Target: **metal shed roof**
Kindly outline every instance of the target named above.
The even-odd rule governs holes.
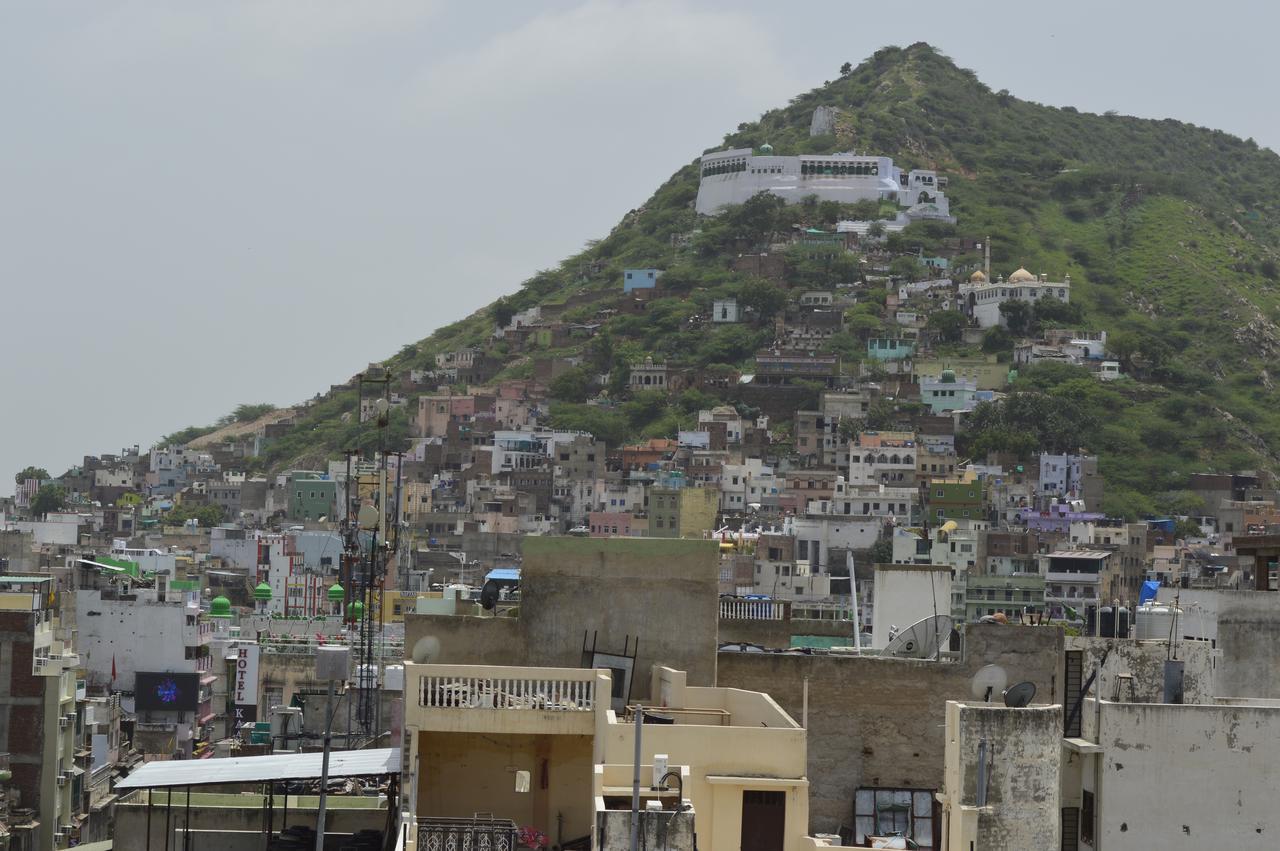
[[[298,779],[318,779],[321,774],[322,752],[244,757],[148,762],[115,784],[117,790],[178,787]],[[333,778],[392,774],[400,772],[400,750],[393,748],[331,751],[329,776]]]

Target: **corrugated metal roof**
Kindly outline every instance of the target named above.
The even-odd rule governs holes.
[[[117,790],[195,786],[228,783],[245,783],[276,780],[320,778],[322,754],[318,753],[278,754],[263,756],[148,762],[115,784]],[[371,776],[400,773],[400,750],[393,748],[331,751],[329,777]]]
[[[1096,560],[1106,558],[1113,554],[1109,551],[1077,550],[1059,550],[1049,554],[1049,558],[1068,558]]]
[[[486,576],[486,580],[511,581],[520,582],[520,568],[512,567],[499,567],[491,570]]]

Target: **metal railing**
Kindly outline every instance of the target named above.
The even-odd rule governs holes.
[[[266,654],[297,655],[313,655],[320,644],[338,644],[351,647],[354,654],[363,659],[364,653],[362,642],[350,642],[341,637],[326,638],[322,641],[312,636],[271,636],[260,638],[261,651]],[[373,642],[374,656],[381,660],[393,660],[402,661],[406,658],[403,639],[378,639]]]
[[[442,676],[428,675],[421,678],[419,689],[419,706],[434,708],[529,709],[552,711],[593,711],[595,707],[595,679],[490,678],[463,676]]]
[[[720,598],[719,603],[719,617],[723,619],[780,621],[789,619],[790,614],[788,601],[770,600],[761,600],[737,598]]]
[[[417,844],[418,851],[516,851],[519,830],[513,820],[475,817],[470,819],[460,818],[421,818],[416,820]]]

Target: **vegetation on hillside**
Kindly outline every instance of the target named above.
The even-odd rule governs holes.
[[[1005,275],[1017,266],[1072,279],[1072,304],[1064,309],[1009,307],[1014,332],[1071,324],[1104,330],[1129,379],[1104,386],[1078,369],[1053,366],[1022,371],[1008,399],[978,411],[964,446],[969,452],[1080,448],[1100,453],[1110,511],[1128,516],[1169,510],[1190,471],[1277,466],[1280,423],[1271,365],[1280,347],[1280,158],[1250,141],[1173,120],[1158,121],[1043,106],[992,90],[926,44],[884,49],[857,67],[846,64],[839,77],[725,136],[723,147],[772,146],[779,155],[850,150],[890,155],[901,168],[934,168],[947,175],[956,226],[918,224],[888,238],[887,248],[930,255],[947,239],[990,239],[993,267]],[[540,271],[493,305],[404,348],[386,363],[395,371],[432,366],[438,352],[486,342],[494,327],[531,306],[564,307],[565,321],[603,323],[591,342],[509,358],[499,378],[530,375],[532,355],[582,355],[585,364],[555,381],[554,425],[591,430],[612,444],[637,437],[671,434],[713,398],[628,396],[624,376],[643,357],[709,371],[748,367],[753,353],[772,339],[771,318],[784,307],[781,291],[767,281],[732,269],[732,259],[745,249],[771,245],[798,228],[824,228],[845,217],[871,218],[890,212],[876,205],[786,204],[764,195],[712,219],[694,215],[698,168],[693,162],[679,170],[605,236],[554,268]],[[260,463],[272,467],[322,460],[370,438],[354,419],[355,391],[339,390],[306,410],[292,434],[274,443]],[[807,245],[787,250],[783,258],[792,288],[826,287],[861,276],[856,255]],[[826,345],[850,364],[862,358],[866,339],[886,327],[873,299],[846,313],[846,328]],[[617,305],[623,268],[661,268],[661,294],[642,315],[598,312]],[[747,324],[713,327],[700,323],[714,299],[732,297],[749,310]],[[810,137],[809,118],[819,104],[841,110],[834,135]],[[974,350],[1010,356],[1014,336],[994,329]],[[931,323],[954,355],[968,352],[945,315]],[[407,417],[394,415],[395,439],[407,436]],[[587,399],[603,391],[615,405],[588,405]],[[911,257],[892,271],[910,276]]]

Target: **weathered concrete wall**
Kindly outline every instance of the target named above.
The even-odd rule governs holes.
[[[648,696],[648,672],[655,663],[687,671],[689,685],[715,685],[718,620],[718,544],[713,541],[646,539],[598,539],[567,537],[530,537],[523,546],[521,618],[535,665],[575,667],[580,664],[584,634],[598,633],[597,650],[621,653],[626,637],[639,641],[633,696]]]
[[[993,849],[1055,849],[1061,844],[1060,782],[1062,707],[1058,705],[1011,709],[1003,706],[950,702],[946,710],[946,806],[950,813],[950,847]],[[980,788],[985,791],[984,810],[965,809],[979,807]]]
[[[673,811],[641,812],[639,835],[639,848],[645,851],[695,851],[694,812],[690,810],[678,813]],[[630,850],[631,811],[627,810],[605,810],[597,813],[597,836],[599,843],[596,847],[602,851],[626,851]]]
[[[1273,849],[1280,843],[1280,811],[1275,804],[1275,790],[1280,787],[1280,708],[1102,703],[1098,726],[1095,701],[1088,701],[1084,715],[1086,737],[1104,747],[1096,783],[1098,847],[1113,851],[1145,851],[1156,848],[1172,851],[1199,851],[1206,848]]]
[[[790,649],[792,632],[789,620],[758,620],[721,618],[718,625],[718,643],[745,642],[773,649]]]
[[[746,642],[773,649],[790,649],[792,636],[815,636],[847,638],[848,646],[856,646],[857,641],[854,635],[854,627],[852,621],[843,621],[812,619],[795,619],[780,621],[721,618],[719,622],[719,643]]]
[[[570,537],[530,537],[525,541],[519,618],[405,615],[406,649],[412,659],[414,648],[435,648],[435,654],[421,661],[445,664],[524,665],[551,667],[580,667],[584,635],[596,634],[596,646],[600,652],[621,653],[628,638],[633,646],[639,640],[632,697],[647,698],[651,666],[659,664],[687,671],[689,685],[714,685],[718,626],[718,555],[716,542],[666,539],[593,539]],[[436,641],[419,645],[428,636]]]
[[[438,664],[532,665],[521,618],[430,615],[408,613],[405,617],[405,652],[413,662]]]
[[[1106,655],[1106,661],[1090,694],[1110,700],[1116,695],[1117,675],[1126,674],[1132,675],[1133,693],[1125,686],[1120,693],[1119,700],[1143,703],[1159,703],[1163,701],[1164,664],[1169,655],[1169,642],[1067,636],[1064,649],[1083,651],[1083,675],[1086,679]],[[1184,662],[1184,690],[1183,703],[1212,703],[1214,698],[1214,651],[1208,642],[1180,641],[1175,643],[1176,658]]]
[[[970,679],[982,665],[996,663],[1005,668],[1011,683],[1027,680],[1036,683],[1040,704],[1059,701],[1063,634],[1057,627],[1027,627],[975,624],[967,627],[963,662],[942,663],[860,656],[720,653],[717,685],[767,692],[795,719],[802,719],[804,680],[809,679],[808,777],[810,781],[810,830],[829,833],[851,822],[854,790],[866,786],[940,789],[943,780],[945,707],[947,700],[971,700]]]
[[[1216,693],[1221,696],[1238,697],[1280,698],[1280,593],[1249,591],[1223,591],[1219,592],[1218,625],[1218,645],[1222,655],[1217,675]]]

